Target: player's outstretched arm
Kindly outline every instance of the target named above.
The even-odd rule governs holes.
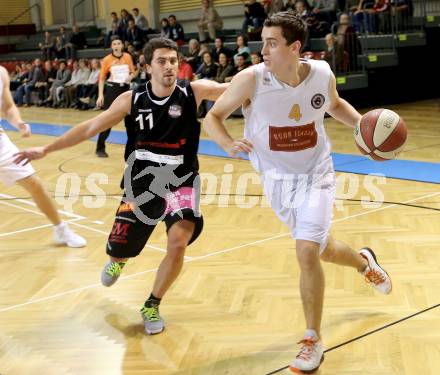
[[[330,106],[327,112],[334,118],[339,121],[349,126],[354,128],[361,118],[361,114],[349,103],[345,100],[339,97],[336,87],[336,80],[333,74],[330,83],[329,91],[330,99]]]
[[[234,110],[244,103],[247,103],[253,96],[255,89],[255,77],[254,72],[250,69],[246,69],[235,76],[231,82],[227,90],[222,94],[213,107],[207,114],[203,123],[204,128],[210,137],[217,143],[231,156],[235,157],[238,153],[243,152],[248,153],[252,151],[252,144],[245,139],[234,140],[229,134],[225,127],[224,122]]]
[[[33,148],[21,151],[15,155],[14,161],[18,164],[25,160],[29,161],[42,158],[48,153],[70,147],[82,142],[119,123],[131,110],[131,91],[121,94],[112,104],[110,108],[97,116],[81,123],[70,130],[53,142],[45,146]]]
[[[13,100],[10,90],[10,82],[8,74],[5,68],[0,66],[0,76],[2,80],[3,86],[3,95],[2,110],[6,118],[11,125],[18,129],[23,137],[27,137],[31,135],[31,131],[29,125],[25,123],[22,119],[19,111]]]
[[[196,81],[191,82],[191,86],[194,92],[195,97],[198,107],[203,100],[207,100],[216,101],[223,93],[228,87],[230,83],[219,83],[215,81],[205,79],[201,79]]]

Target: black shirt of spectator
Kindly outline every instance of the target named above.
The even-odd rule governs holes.
[[[182,26],[177,21],[175,16],[171,14],[168,18],[169,23],[170,27],[170,38],[174,41],[180,46],[184,44],[184,30]]]

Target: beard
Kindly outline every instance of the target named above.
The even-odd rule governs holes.
[[[161,82],[165,87],[169,87],[173,86],[176,81],[176,76],[173,75],[173,76],[162,77]]]

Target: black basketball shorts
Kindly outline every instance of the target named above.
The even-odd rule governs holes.
[[[198,206],[199,198],[196,194],[196,190],[192,187],[180,187],[168,193],[164,198],[155,196],[147,202],[139,206],[135,202],[127,201],[125,194],[117,211],[114,223],[107,244],[107,254],[116,258],[125,258],[136,257],[142,251],[158,222],[164,221],[168,231],[173,224],[181,220],[188,220],[195,223],[194,231],[188,245],[195,241],[202,231],[203,225],[203,219]]]

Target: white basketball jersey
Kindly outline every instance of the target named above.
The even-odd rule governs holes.
[[[3,81],[0,75],[0,104],[3,104]],[[0,123],[2,119],[1,114],[1,108],[0,111]],[[0,124],[0,131],[4,130],[3,129],[1,125],[1,122]]]
[[[245,136],[254,146],[253,152],[248,155],[255,169],[263,175],[267,172],[285,174],[325,174],[333,172],[333,163],[330,155],[331,145],[324,128],[324,115],[329,106],[329,86],[332,75],[330,67],[327,62],[311,60],[300,62],[310,64],[311,68],[307,77],[296,87],[292,87],[278,80],[273,74],[268,71],[263,63],[253,66],[256,78],[256,89],[250,105],[243,108],[245,119]]]

